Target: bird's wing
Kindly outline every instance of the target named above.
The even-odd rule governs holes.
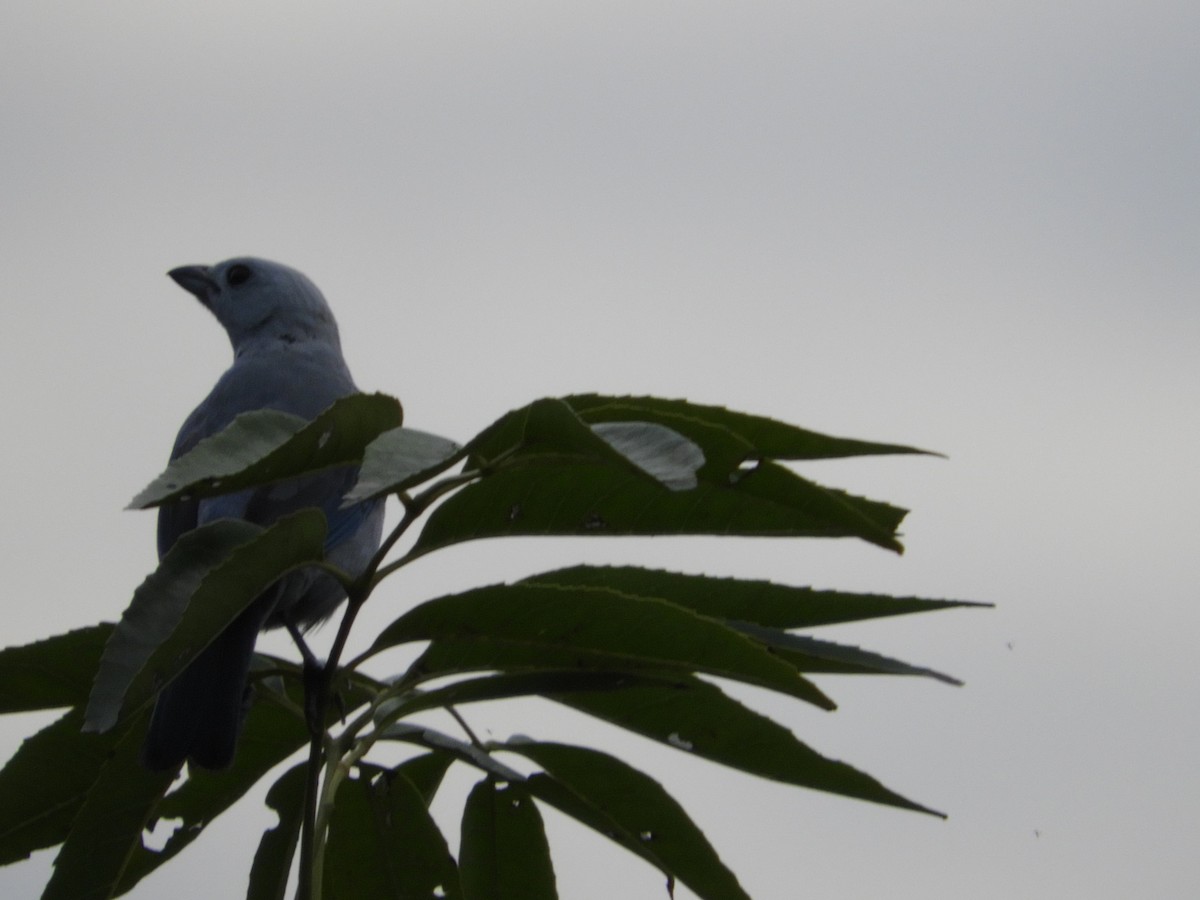
[[[273,409],[311,419],[337,399],[357,391],[337,347],[315,346],[238,359],[183,423],[172,450],[171,461],[183,455],[203,439],[224,430],[240,413],[264,409]],[[353,533],[369,511],[340,509],[341,499],[353,483],[353,472],[342,468],[305,479],[299,488],[294,481],[196,501],[180,501],[160,507],[158,523],[158,548],[160,559],[182,534],[202,524],[221,518],[241,518],[267,526],[282,516],[305,507],[318,506],[324,510],[331,528],[327,549]]]

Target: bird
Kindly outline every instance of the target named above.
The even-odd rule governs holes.
[[[310,420],[336,400],[359,392],[343,357],[337,323],[323,295],[313,282],[294,268],[255,257],[237,257],[211,266],[187,265],[169,270],[169,277],[199,300],[224,328],[232,345],[233,362],[179,429],[170,457],[173,461],[230,424],[237,415],[255,410],[277,410]],[[177,769],[184,763],[216,771],[230,767],[249,703],[248,676],[259,631],[285,626],[295,635],[329,617],[346,596],[340,584],[327,573],[311,568],[292,571],[269,587],[159,692],[142,747],[141,764],[152,772]],[[160,561],[182,535],[199,526],[224,518],[242,519],[264,527],[297,510],[316,506],[324,512],[328,526],[324,550],[327,561],[353,577],[360,576],[381,544],[383,502],[374,500],[343,507],[343,498],[357,475],[355,467],[342,467],[220,496],[176,500],[158,509],[157,550]]]

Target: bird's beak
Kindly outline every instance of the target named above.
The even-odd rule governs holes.
[[[206,304],[211,294],[217,291],[218,285],[211,277],[209,267],[201,265],[192,265],[179,267],[171,270],[167,273],[178,285],[194,295],[202,302]]]

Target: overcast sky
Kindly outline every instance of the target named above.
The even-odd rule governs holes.
[[[678,795],[755,898],[928,899],[1200,896],[1197,677],[1200,397],[1200,7],[1194,2],[647,2],[564,3],[8,2],[0,16],[0,244],[4,518],[6,574],[3,644],[17,644],[119,615],[153,561],[153,515],[122,508],[161,468],[179,423],[229,362],[221,328],[163,273],[173,266],[253,253],[303,269],[331,301],[358,384],[402,397],[409,425],[464,440],[512,407],[564,392],[648,393],[727,405],[836,434],[917,444],[950,456],[810,464],[806,475],[910,508],[904,557],[848,541],[498,541],[425,559],[369,609],[364,634],[419,598],[582,560],[628,562],[826,587],[994,601],[996,611],[956,611],[824,632],[961,676],[966,688],[908,680],[824,678],[837,713],[741,691],[823,753],[852,762],[907,796],[951,814],[947,822],[744,777],[536,705],[468,710],[489,734],[598,741],[627,755]],[[257,793],[130,896],[184,900],[239,896],[267,814]],[[659,874],[585,831],[548,816],[563,900],[665,897]],[[0,871],[0,895],[34,898],[47,877],[51,853]],[[0,722],[5,753],[50,716]]]

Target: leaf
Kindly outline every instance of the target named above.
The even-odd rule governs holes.
[[[453,759],[452,755],[442,752],[430,752],[405,761],[394,768],[393,773],[403,775],[417,790],[427,807],[431,804]]]
[[[961,682],[948,675],[854,647],[786,633],[779,628],[795,628],[895,614],[985,604],[865,594],[850,594],[784,586],[762,581],[723,579],[631,567],[600,567],[578,566],[530,577],[522,583],[559,585],[566,588],[605,586],[638,596],[664,600],[726,622],[730,627],[755,639],[803,672],[921,675],[959,686]]]
[[[761,459],[803,460],[837,458],[866,455],[917,454],[931,455],[926,451],[903,445],[871,442],[831,436],[790,425],[769,418],[732,411],[722,407],[651,397],[584,395],[565,396],[564,401],[586,422],[593,423],[634,419],[656,422],[690,436],[686,423],[698,423],[723,429],[748,443]]]
[[[271,704],[256,704],[250,711],[234,765],[223,773],[195,773],[161,801],[174,773],[148,774],[136,762],[148,713],[135,717],[128,727],[100,735],[81,733],[82,711],[76,708],[25,742],[0,773],[0,864],[27,857],[33,851],[63,843],[46,897],[112,897],[129,889],[147,874],[175,855],[267,772],[308,740],[302,718]],[[143,844],[143,831],[160,818],[180,824],[161,851],[152,851]]]
[[[823,488],[775,464],[765,463],[732,484],[703,481],[692,491],[668,492],[636,475],[593,462],[555,463],[537,466],[503,468],[458,491],[432,512],[415,544],[414,556],[467,540],[501,536],[692,535],[795,537],[857,537],[898,552],[902,549],[894,534],[906,511]]]
[[[395,428],[380,435],[366,447],[357,482],[345,498],[343,505],[349,505],[371,498],[400,491],[429,479],[462,458],[464,449],[451,440],[413,429]]]
[[[520,583],[553,584],[568,587],[603,587],[634,595],[662,599],[714,618],[756,623],[766,627],[787,629],[802,628],[959,607],[991,606],[955,600],[938,600],[825,590],[776,584],[771,582],[686,574],[636,567],[584,566],[580,565],[532,576]]]
[[[932,669],[916,666],[876,653],[853,646],[826,641],[802,635],[795,635],[749,623],[731,622],[731,627],[753,638],[796,667],[797,671],[842,674],[879,674],[928,677],[957,687],[963,684],[960,680]]]
[[[85,730],[103,731],[114,726],[119,717],[148,703],[162,686],[171,680],[272,583],[295,567],[322,560],[326,521],[319,510],[307,509],[286,517],[265,529],[240,520],[220,520],[199,527],[183,535],[139,588],[107,643],[87,708]]]
[[[92,781],[86,795],[72,822],[69,833],[55,860],[53,874],[42,895],[42,900],[105,900],[116,895],[129,864],[138,851],[146,852],[142,846],[142,833],[149,824],[161,799],[173,780],[175,773],[150,773],[137,763],[144,727],[125,730]]]
[[[402,424],[400,401],[382,394],[359,394],[339,399],[308,424],[300,417],[270,409],[243,413],[222,431],[199,442],[195,447],[170,463],[165,471],[131,501],[130,508],[141,509],[157,506],[186,495],[195,498],[231,492],[248,487],[265,484],[330,467],[360,463],[366,447],[381,434]]]
[[[471,465],[481,469],[485,476],[454,494],[430,516],[412,551],[415,555],[465,540],[514,535],[619,535],[698,534],[797,537],[858,537],[899,553],[895,532],[907,511],[814,484],[772,461],[767,451],[783,450],[790,456],[839,455],[867,452],[918,452],[911,448],[830,438],[755,417],[674,401],[628,398],[606,405],[608,397],[581,403],[578,417],[567,406],[580,398],[542,400],[504,416],[466,445]],[[628,438],[631,420],[668,429],[673,443],[654,445],[653,462],[640,458],[633,462],[609,446],[600,453],[597,430]],[[663,492],[636,476],[661,463],[661,473],[673,487],[697,485],[685,491]],[[765,435],[764,449],[730,428],[737,425],[754,436]]]
[[[291,685],[290,704],[260,700],[250,707],[238,744],[236,756],[230,768],[216,772],[189,767],[187,780],[169,793],[156,808],[150,826],[160,820],[179,824],[159,851],[152,851],[140,845],[135,848],[122,876],[120,891],[129,890],[142,878],[174,857],[196,839],[208,825],[240,799],[273,769],[308,743],[309,735],[302,713],[303,695],[298,680]]]
[[[584,667],[623,671],[646,669],[697,670],[781,691],[829,710],[835,705],[811,683],[749,639],[718,622],[661,601],[633,597],[603,588],[565,589],[550,585],[495,585],[428,601],[406,613],[385,629],[371,646],[372,653],[415,639],[466,645],[480,650],[479,667]]]
[[[487,778],[477,783],[468,796],[462,819],[459,870],[465,900],[556,900],[557,896],[553,866],[541,816],[528,792],[520,784]]]
[[[604,465],[617,470],[646,476],[671,490],[687,490],[696,485],[695,471],[704,463],[703,452],[691,441],[663,426],[641,422],[608,423],[598,428],[589,427],[560,399],[542,399],[504,417],[471,442],[467,448],[480,466],[491,467],[484,454],[502,458],[505,466],[521,463],[538,465],[566,461]]]
[[[578,692],[548,696],[555,701],[618,726],[720,764],[780,782],[935,815],[942,815],[892,792],[874,778],[846,764],[822,756],[798,740],[787,728],[733,700],[716,686],[693,677],[671,686],[635,685],[620,692]]]
[[[622,672],[610,672],[569,669],[562,670],[550,669],[543,671],[502,672],[471,679],[464,679],[430,691],[412,691],[381,704],[376,716],[377,721],[391,721],[423,710],[524,696],[567,693],[575,691],[590,691],[618,690],[633,684],[674,684],[674,679],[659,677],[644,677]]]
[[[285,900],[292,863],[301,830],[306,783],[306,764],[301,763],[292,767],[273,784],[266,796],[267,806],[276,812],[279,820],[276,826],[264,832],[254,859],[250,874],[247,900]]]
[[[324,871],[324,897],[333,900],[374,900],[443,897],[462,898],[457,867],[438,828],[430,816],[422,796],[403,775],[376,774],[374,778],[347,778],[339,785],[330,824]]]
[[[160,801],[153,788],[159,781],[146,781],[136,759],[148,713],[132,718],[127,726],[100,735],[81,733],[83,710],[75,709],[24,742],[0,773],[0,864],[27,857],[30,852],[68,841],[72,849],[63,850],[63,885],[74,885],[87,876],[89,845],[101,831],[111,855],[95,858],[100,882],[121,893],[187,846],[208,824],[252,787],[264,774],[308,741],[300,707],[302,700],[298,686],[293,688],[292,710],[275,703],[256,703],[249,712],[233,767],[220,773],[193,771],[187,781]],[[158,819],[179,820],[179,827],[160,851],[151,851],[142,844],[142,831]],[[73,896],[69,887],[61,887],[65,896]],[[140,812],[125,808],[141,803]]]
[[[69,632],[29,644],[0,650],[0,713],[20,712],[80,705],[86,702],[104,645],[113,629],[112,624],[105,623]]]
[[[654,862],[705,900],[750,900],[733,874],[723,865],[712,846],[678,803],[656,781],[614,757],[597,751],[570,745],[522,740],[505,743],[504,748],[533,760],[550,775],[532,775],[526,782],[529,792],[605,835],[625,848]]]
[[[81,734],[82,710],[73,709],[23,742],[0,772],[0,865],[26,858],[34,851],[59,844],[66,840],[75,816],[123,732],[114,731],[104,735]]]

